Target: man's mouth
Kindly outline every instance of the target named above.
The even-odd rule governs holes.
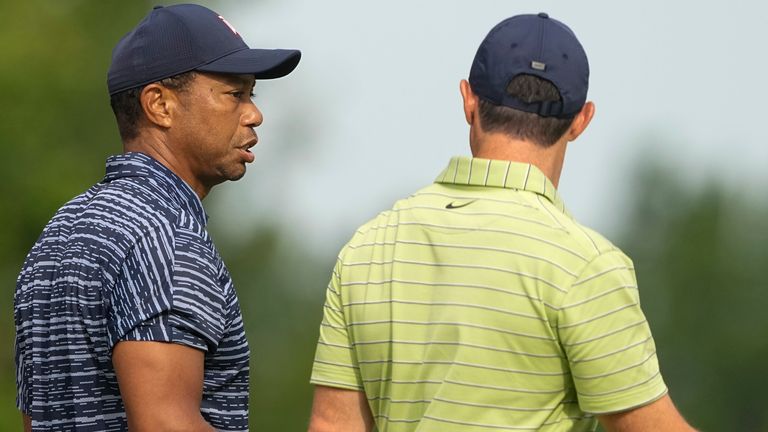
[[[255,158],[254,154],[249,150],[258,143],[255,137],[251,140],[250,140],[243,145],[237,148],[242,151],[244,159],[248,163],[253,162]]]

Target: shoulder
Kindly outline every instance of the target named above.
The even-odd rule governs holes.
[[[117,178],[109,183],[100,183],[93,187],[91,195],[83,208],[83,214],[95,223],[106,220],[114,222],[122,228],[123,234],[132,237],[140,237],[150,232],[163,232],[171,234],[178,229],[184,229],[198,233],[205,238],[204,222],[199,221],[180,200],[177,194],[168,189],[168,185],[150,177],[136,177]]]
[[[406,207],[408,198],[399,200],[390,208],[380,212],[357,228],[348,241],[342,248],[338,257],[339,263],[344,261],[362,259],[369,259],[371,254],[387,251],[392,251],[396,243],[397,231],[400,227],[400,222],[401,210]]]
[[[414,202],[414,198],[423,192],[429,190],[429,186],[418,191],[412,195],[395,201],[389,209],[383,210],[363,224],[355,231],[350,240],[345,247],[345,249],[369,244],[378,245],[385,245],[395,240],[392,237],[388,243],[387,239],[392,236],[393,231],[402,225],[402,214],[408,211],[420,208],[421,203]]]
[[[581,224],[573,219],[571,223],[566,225],[571,234],[573,241],[577,243],[584,251],[588,257],[593,258],[602,255],[609,254],[624,255],[622,251],[612,242],[602,234],[591,228]]]
[[[607,293],[617,292],[623,290],[634,296],[638,288],[635,273],[634,264],[629,256],[600,233],[571,219],[571,222],[563,224],[568,234],[570,244],[584,255],[584,260],[577,270],[568,290],[570,294],[576,286],[579,295],[595,295],[599,297]]]
[[[179,217],[181,208],[169,192],[162,185],[150,178],[140,177],[132,177],[128,178],[118,179],[104,185],[96,194],[91,205],[110,206],[114,209],[121,205],[129,207],[121,214],[128,219],[145,219],[149,221],[155,221],[169,223],[174,223]]]
[[[578,242],[588,258],[590,262],[599,259],[602,261],[632,265],[631,259],[616,245],[600,233],[575,221],[573,221],[571,230],[574,241]]]
[[[339,260],[342,261],[365,251],[372,252],[374,249],[385,248],[389,246],[394,246],[394,239],[387,240],[387,229],[397,226],[392,220],[393,214],[392,210],[387,210],[381,212],[377,215],[363,224],[354,232],[349,240],[342,248],[339,254]]]
[[[201,239],[196,243],[207,244],[207,237],[204,228],[173,199],[171,194],[151,179],[132,177],[95,185],[60,208],[45,228],[41,240],[55,241],[68,251],[85,250],[98,255],[111,262],[118,260],[130,253],[145,251],[149,252],[158,245],[162,245],[164,250],[171,251],[175,248],[175,239],[182,231],[190,242],[195,236]]]
[[[553,241],[557,242],[571,250],[581,258],[584,264],[588,263],[601,256],[610,256],[623,260],[629,261],[629,258],[612,242],[602,234],[595,230],[582,224],[570,216],[559,210],[547,200],[541,199],[536,203],[541,207],[545,207],[544,210],[560,229],[554,230],[549,230],[548,236]]]

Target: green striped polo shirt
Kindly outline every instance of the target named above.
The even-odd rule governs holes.
[[[520,430],[570,431],[595,430],[595,414],[615,412],[646,404],[668,392],[659,371],[654,342],[640,304],[632,260],[600,235],[576,222],[567,212],[554,186],[540,170],[530,164],[455,156],[433,184],[402,200],[360,228],[340,253],[329,285],[311,381],[315,384],[364,391],[379,431],[465,431]]]

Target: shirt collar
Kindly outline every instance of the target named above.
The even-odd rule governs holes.
[[[156,160],[145,154],[134,152],[126,153],[109,157],[106,163],[106,173],[103,182],[109,182],[117,179],[129,177],[148,177],[160,183],[170,193],[173,200],[184,208],[205,227],[208,217],[203,207],[200,199],[190,186],[169,169]]]
[[[463,156],[454,156],[446,167],[440,174],[434,182],[448,184],[493,187],[522,190],[533,192],[546,198],[561,211],[568,215],[563,202],[554,186],[544,173],[532,164],[501,160],[474,158]]]

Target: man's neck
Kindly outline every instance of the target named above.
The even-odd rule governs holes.
[[[153,158],[177,175],[191,187],[201,200],[205,198],[210,191],[210,187],[203,184],[194,176],[188,164],[181,158],[177,157],[162,137],[148,133],[144,133],[129,141],[123,141],[123,148],[124,152],[138,152],[143,153]]]
[[[529,141],[513,139],[503,134],[485,134],[481,137],[473,137],[471,148],[474,157],[480,158],[512,161],[532,164],[542,171],[550,180],[557,188],[563,165],[567,143],[563,140],[556,143],[549,147],[545,148]]]

